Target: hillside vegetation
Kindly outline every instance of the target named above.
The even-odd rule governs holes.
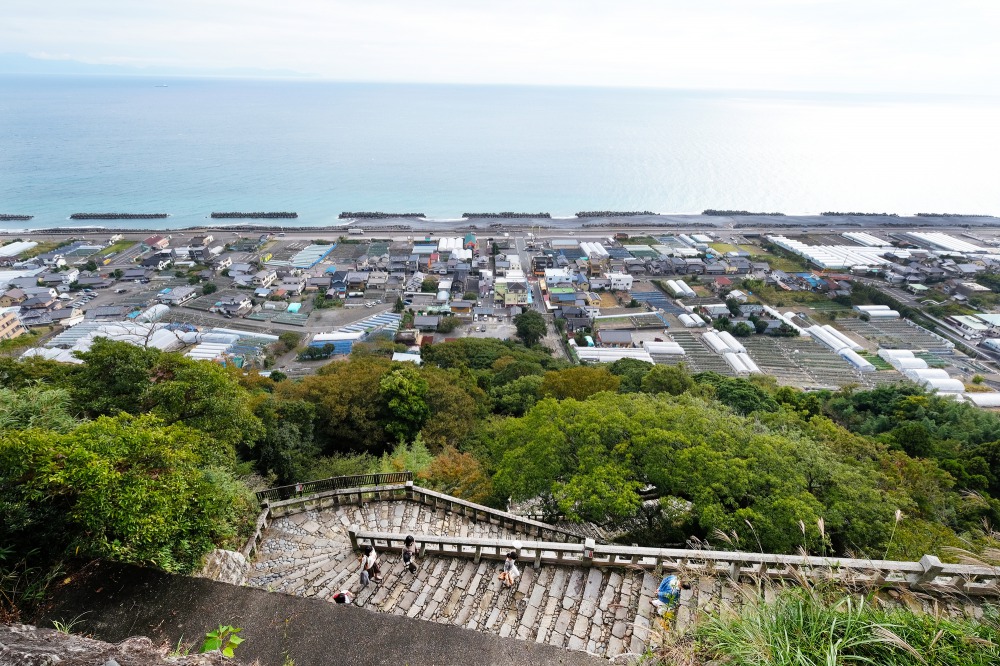
[[[238,548],[249,532],[256,510],[252,489],[343,474],[411,469],[423,485],[497,507],[528,500],[549,517],[598,523],[644,545],[678,545],[694,539],[719,548],[916,560],[927,552],[948,558],[951,545],[979,550],[989,541],[983,525],[1000,523],[1000,417],[925,393],[914,386],[812,393],[777,387],[766,378],[736,379],[624,359],[607,367],[567,366],[542,349],[488,339],[464,339],[427,348],[423,366],[390,362],[391,347],[362,345],[348,360],[332,362],[305,379],[274,381],[255,373],[99,340],[79,365],[0,358],[0,564],[8,573],[26,565],[46,571],[68,557],[103,557],[188,573],[212,547]]]

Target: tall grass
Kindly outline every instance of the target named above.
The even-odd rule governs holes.
[[[702,618],[694,632],[699,656],[705,661],[714,660],[733,666],[829,666],[855,664],[886,666],[983,666],[1000,664],[1000,608],[985,606],[982,619],[950,619],[939,614],[916,613],[901,607],[883,607],[876,597],[852,595],[830,585],[815,586],[777,588],[772,603],[766,603],[762,595],[749,597],[741,608],[713,613]]]

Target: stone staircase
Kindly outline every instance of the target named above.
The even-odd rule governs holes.
[[[418,535],[435,535],[517,540],[526,536],[516,530],[490,523],[476,522],[457,514],[408,501],[376,501],[358,505],[343,505],[334,509],[310,510],[275,519],[268,528],[249,572],[248,585],[273,591],[309,597],[327,598],[342,588],[357,594],[355,604],[370,610],[454,625],[484,632],[578,650],[609,657],[628,652],[642,653],[649,641],[652,603],[659,579],[637,568],[632,570],[574,566],[544,566],[536,570],[528,563],[521,563],[522,574],[515,587],[503,589],[496,576],[501,563],[429,555],[419,559],[416,575],[405,570],[398,551],[379,552],[383,582],[360,587],[358,556],[352,551],[347,528],[355,524],[371,530]]]
[[[357,606],[373,611],[467,628],[494,635],[587,652],[610,659],[626,653],[639,654],[658,644],[667,631],[686,631],[701,611],[738,610],[748,599],[772,598],[782,578],[794,586],[797,577],[782,571],[780,563],[800,558],[742,553],[722,555],[743,567],[756,560],[772,562],[756,576],[732,577],[710,569],[695,569],[699,551],[676,551],[691,555],[691,562],[673,555],[674,569],[690,587],[682,591],[680,604],[667,625],[652,606],[660,576],[635,562],[644,557],[665,557],[656,550],[598,546],[597,551],[625,553],[626,560],[590,564],[579,559],[554,559],[560,548],[578,553],[594,546],[546,541],[536,569],[529,556],[520,560],[521,576],[513,588],[503,588],[497,578],[502,555],[497,544],[482,546],[482,556],[441,550],[436,541],[455,544],[462,539],[522,543],[525,551],[539,553],[538,525],[481,507],[476,519],[439,505],[446,495],[415,501],[420,494],[408,484],[405,495],[392,500],[377,498],[358,504],[335,502],[323,507],[303,498],[296,513],[275,512],[272,521],[265,523],[245,580],[249,586],[306,597],[328,599],[341,588],[353,592]],[[928,556],[926,565],[932,584],[938,572],[950,581],[964,580],[973,596],[947,585],[929,590],[892,582],[879,592],[874,602],[907,607],[914,611],[954,616],[982,617],[982,605],[990,596],[975,596],[976,585],[995,585],[1000,576],[993,570],[941,564]],[[413,534],[427,549],[417,560],[418,570],[414,575],[404,568],[398,549],[378,549],[383,581],[360,588],[358,555],[352,547],[351,529],[358,543],[385,541],[390,535],[398,544],[402,535]],[[920,563],[886,563],[919,577],[926,567],[923,559]],[[869,563],[843,559],[864,574]],[[848,566],[836,573],[850,587]],[[769,577],[775,582],[759,584]]]

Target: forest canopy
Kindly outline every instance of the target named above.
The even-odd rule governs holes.
[[[707,542],[716,548],[915,559],[928,552],[946,556],[948,546],[978,547],[984,537],[984,524],[1000,524],[1000,417],[903,384],[868,391],[806,392],[776,385],[767,378],[741,379],[627,360],[604,366],[571,366],[542,349],[511,341],[463,339],[426,348],[423,366],[395,363],[377,346],[322,367],[315,375],[292,381],[99,339],[78,365],[0,358],[0,538],[14,557],[43,552],[51,559],[81,555],[154,565],[170,571],[192,571],[212,547],[238,548],[250,530],[256,510],[253,489],[345,474],[411,469],[421,485],[500,508],[525,504],[552,520],[593,522],[624,542],[655,546]]]

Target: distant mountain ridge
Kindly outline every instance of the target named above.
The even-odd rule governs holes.
[[[284,69],[234,68],[183,68],[156,66],[145,67],[122,65],[91,64],[75,60],[66,60],[37,58],[18,53],[0,53],[0,74],[43,75],[111,75],[136,76],[195,76],[263,77],[284,78],[313,78],[317,75]]]

